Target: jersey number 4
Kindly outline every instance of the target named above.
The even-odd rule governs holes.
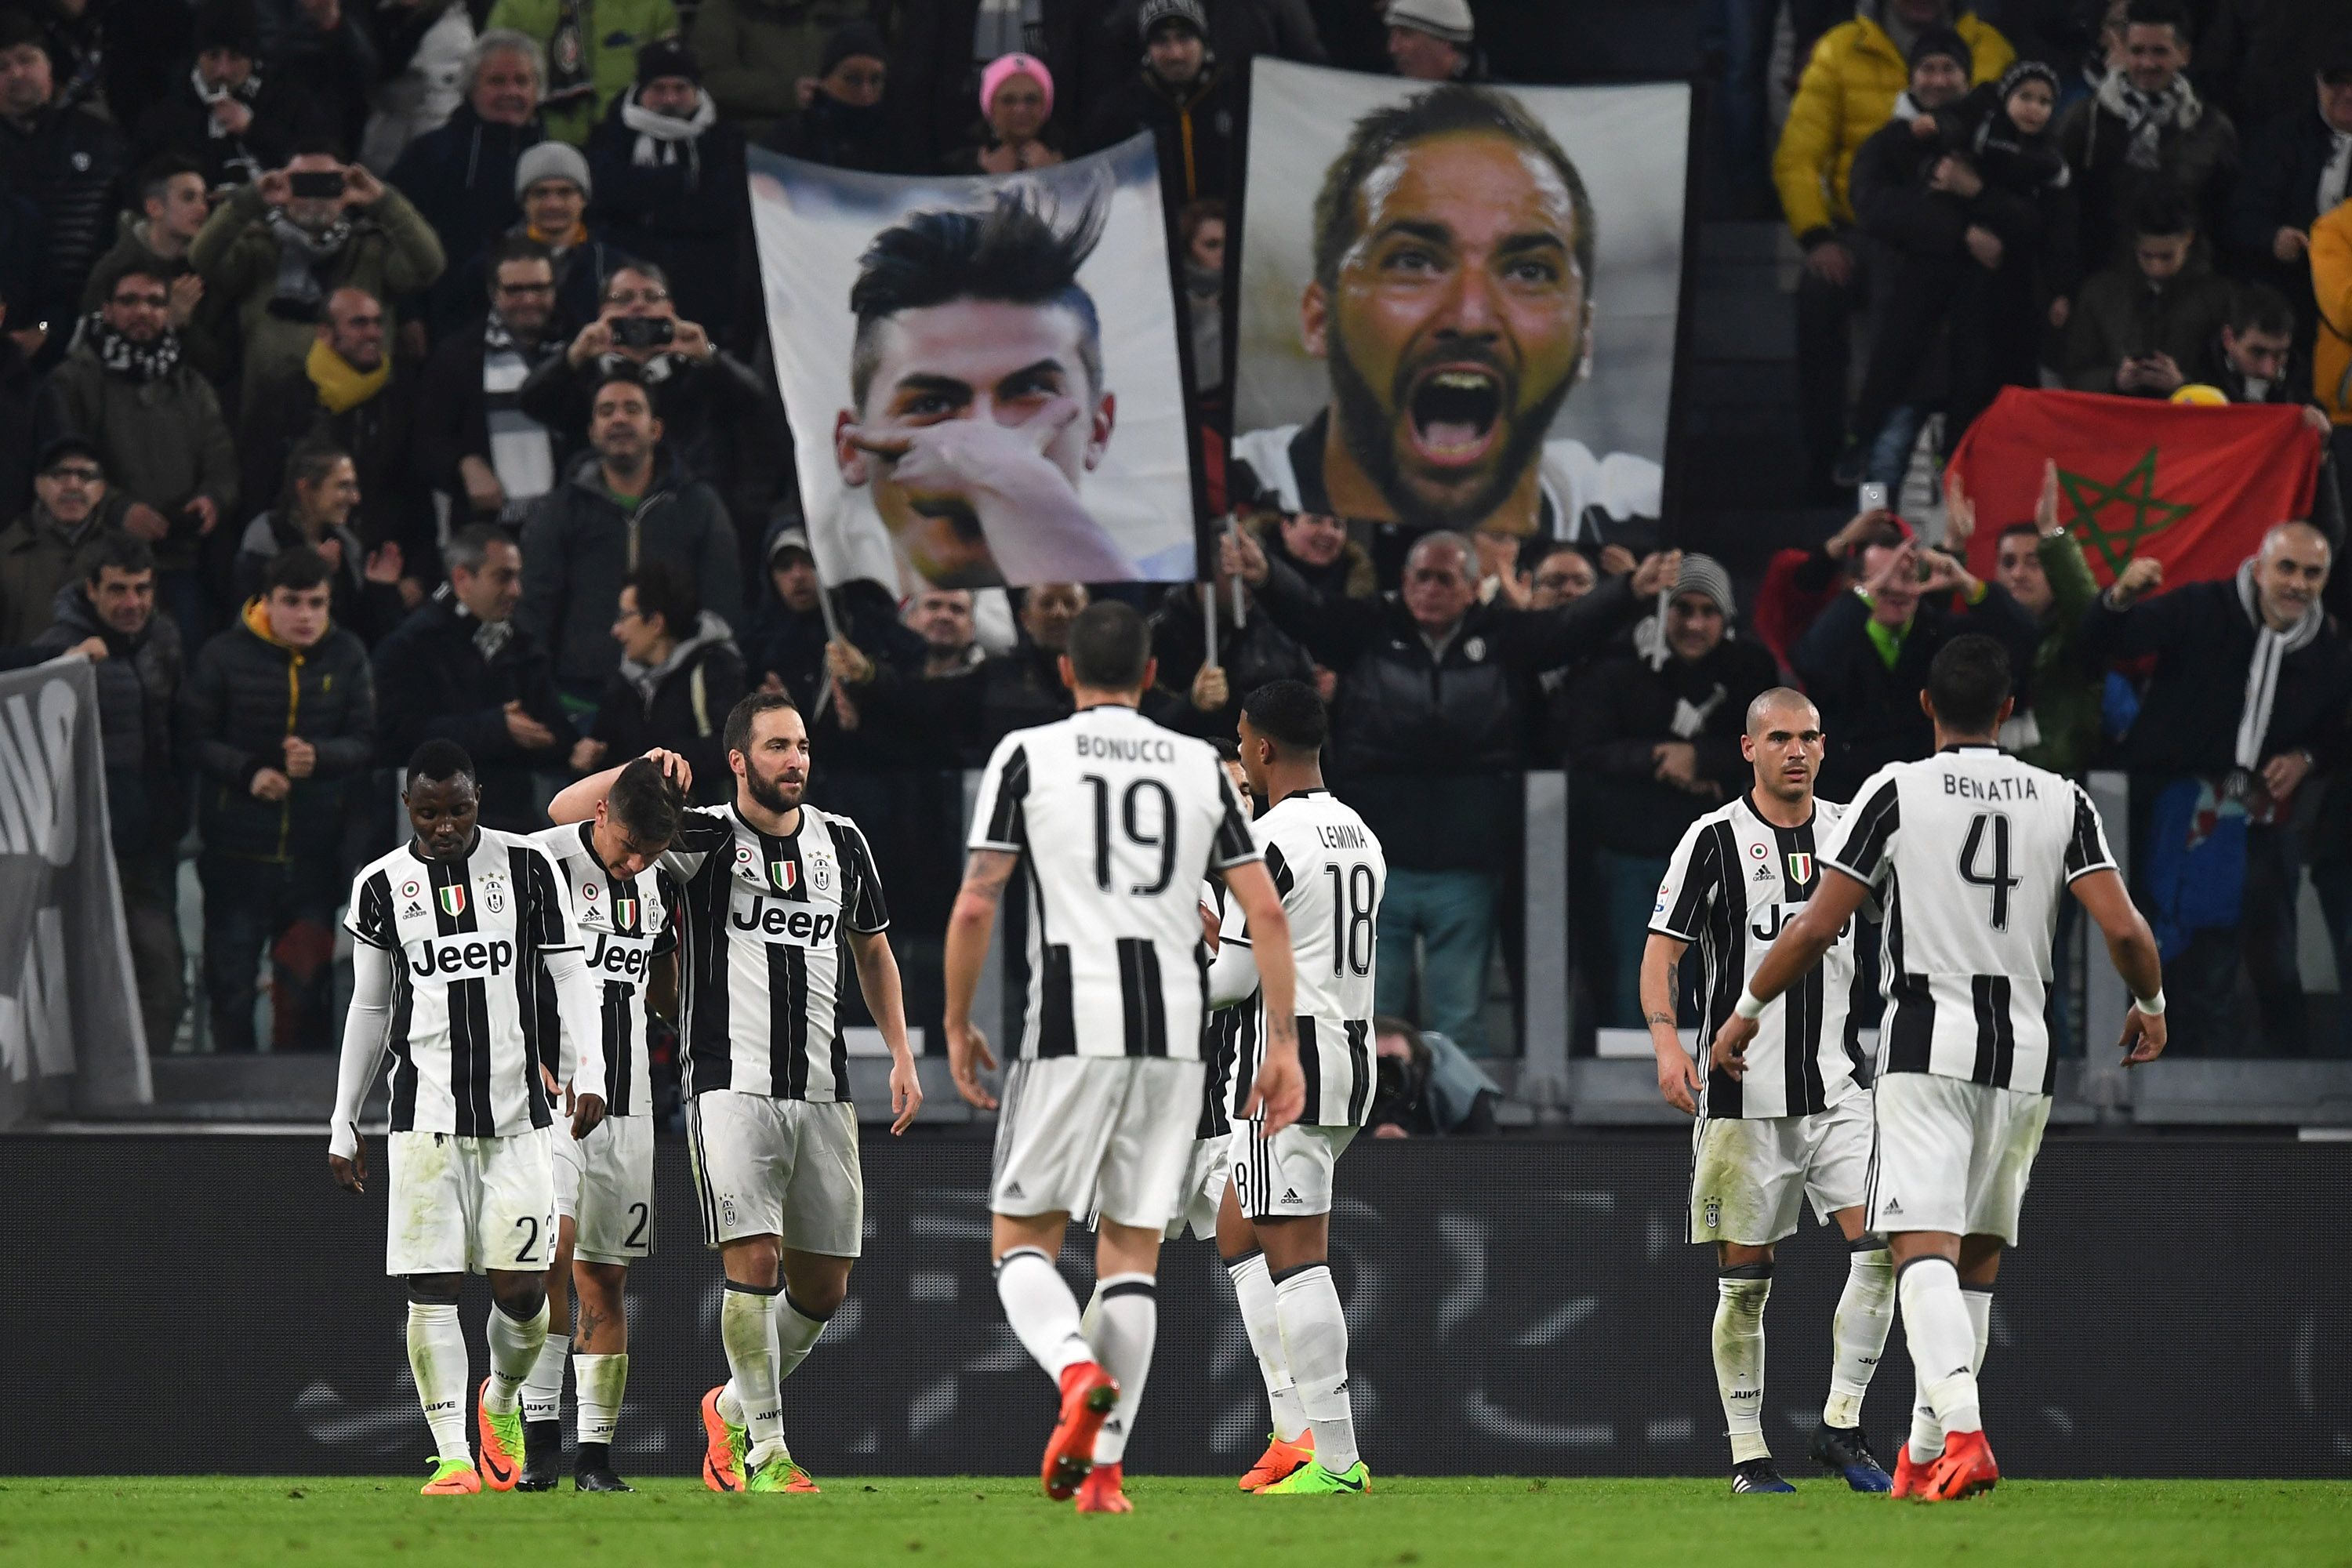
[[[1128,890],[1135,896],[1150,897],[1165,891],[1173,879],[1176,853],[1176,813],[1172,795],[1165,784],[1156,779],[1141,778],[1130,782],[1121,795],[1118,826],[1128,842],[1160,856],[1155,881],[1130,885]],[[1099,775],[1082,775],[1094,795],[1096,875],[1099,890],[1112,891],[1112,827],[1111,783]],[[1148,796],[1155,801],[1156,827],[1147,827],[1142,804]]]
[[[2009,929],[2011,892],[2022,879],[2011,874],[2010,820],[2003,813],[1979,813],[1971,819],[1959,857],[1958,872],[1964,882],[1990,890],[1990,925],[1996,931]],[[1980,866],[1988,837],[1990,840],[1990,869]]]
[[[1342,868],[1336,864],[1326,864],[1325,870],[1329,880],[1333,912],[1333,975],[1339,975],[1349,971],[1360,977],[1370,973],[1372,961],[1375,882],[1371,867],[1359,862],[1346,872],[1343,887]]]

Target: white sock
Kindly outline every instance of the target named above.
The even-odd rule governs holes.
[[[810,1315],[794,1301],[788,1289],[777,1298],[774,1318],[777,1341],[777,1377],[780,1386],[806,1359],[813,1347],[824,1330],[827,1320]]]
[[[1914,1463],[1927,1463],[1941,1453],[1943,1446],[1943,1427],[1924,1394],[1920,1394],[1915,1404],[1912,1430],[1908,1442]],[[1963,1288],[1962,1295],[1972,1323],[1975,1351],[1974,1368],[1980,1373],[1989,1345],[1991,1291]]]
[[[1944,1434],[1981,1430],[1974,1369],[1976,1350],[1973,1329],[1955,1265],[1948,1258],[1930,1256],[1912,1258],[1897,1275],[1904,1324],[1920,1388]]]
[[[1718,1304],[1713,1320],[1712,1352],[1734,1465],[1769,1457],[1769,1448],[1760,1431],[1766,1361],[1763,1319],[1771,1288],[1770,1265],[1743,1265],[1718,1276]]]
[[[761,1288],[730,1280],[726,1283],[722,1302],[721,1337],[741,1415],[751,1444],[745,1459],[747,1470],[758,1468],[783,1447],[776,1369],[773,1299],[782,1287]]]
[[[1021,1247],[1007,1253],[996,1264],[996,1287],[1008,1321],[1025,1349],[1057,1383],[1066,1367],[1095,1359],[1094,1352],[1081,1331],[1079,1309],[1075,1298],[1051,1259],[1041,1248]]]
[[[549,1331],[528,1377],[521,1385],[520,1395],[523,1416],[527,1423],[560,1420],[560,1406],[566,1363],[570,1353],[572,1336]]]
[[[1100,1429],[1091,1456],[1097,1465],[1119,1464],[1138,1415],[1156,1342],[1157,1321],[1156,1281],[1152,1275],[1130,1272],[1109,1276],[1101,1281],[1097,1292],[1097,1323],[1089,1336],[1097,1359],[1120,1386],[1118,1401]]]
[[[1858,1427],[1865,1392],[1883,1353],[1894,1312],[1895,1290],[1892,1258],[1882,1243],[1850,1253],[1849,1276],[1832,1320],[1833,1363],[1823,1415],[1824,1425],[1842,1429]]]
[[[626,1352],[602,1354],[583,1354],[572,1358],[578,1398],[577,1441],[582,1445],[597,1444],[609,1446],[614,1439],[627,1381],[628,1359]]]
[[[407,1348],[412,1374],[434,1442],[436,1459],[471,1459],[472,1452],[467,1398],[470,1377],[468,1354],[456,1303],[410,1301],[407,1319]]]
[[[1314,1436],[1317,1461],[1335,1474],[1348,1472],[1359,1460],[1348,1391],[1348,1325],[1327,1264],[1315,1264],[1287,1272],[1273,1285],[1284,1352]]]
[[[547,1337],[550,1312],[544,1298],[534,1316],[520,1321],[509,1316],[502,1306],[494,1302],[488,1320],[488,1336],[490,1357],[490,1375],[482,1398],[486,1408],[494,1413],[512,1412],[517,1408],[520,1385],[530,1373]]]
[[[1245,1331],[1259,1365],[1268,1397],[1274,1437],[1295,1444],[1307,1429],[1307,1422],[1284,1352],[1273,1282],[1263,1253],[1255,1251],[1227,1266]]]

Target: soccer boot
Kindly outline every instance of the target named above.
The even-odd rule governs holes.
[[[1334,1472],[1325,1468],[1320,1461],[1310,1459],[1285,1479],[1264,1487],[1257,1495],[1360,1495],[1370,1491],[1370,1474],[1366,1463],[1360,1459],[1346,1472]]]
[[[574,1490],[583,1492],[630,1492],[635,1489],[626,1483],[606,1464],[577,1469],[574,1476]]]
[[[560,1420],[528,1421],[523,1422],[524,1461],[514,1489],[529,1492],[553,1490],[560,1485],[562,1449]]]
[[[505,1414],[493,1413],[486,1405],[488,1378],[484,1378],[478,1391],[478,1427],[479,1445],[479,1468],[483,1482],[493,1490],[511,1491],[517,1484],[525,1449],[520,1405]]]
[[[1823,1426],[1816,1429],[1810,1446],[1810,1457],[1828,1472],[1842,1476],[1853,1491],[1883,1494],[1890,1489],[1891,1479],[1875,1459],[1860,1427],[1841,1428]]]
[[[1937,1460],[1914,1461],[1907,1440],[1898,1451],[1898,1461],[1892,1479],[1891,1496],[1896,1499],[1916,1499],[1922,1495],[1928,1475]]]
[[[1734,1494],[1755,1493],[1793,1493],[1797,1489],[1780,1476],[1771,1459],[1766,1457],[1742,1462],[1735,1466],[1731,1480],[1731,1489]]]
[[[434,1474],[420,1489],[420,1495],[434,1496],[477,1494],[482,1490],[482,1480],[469,1458],[460,1458],[445,1459],[436,1457]]]
[[[710,1388],[700,1403],[701,1418],[707,1436],[707,1447],[701,1468],[705,1486],[715,1491],[738,1492],[745,1489],[744,1460],[749,1445],[747,1428],[727,1422],[720,1412],[719,1403],[724,1385]]]
[[[1092,1466],[1091,1451],[1101,1426],[1120,1395],[1118,1384],[1100,1364],[1088,1360],[1066,1366],[1060,1379],[1062,1394],[1059,1417],[1044,1453],[1040,1474],[1044,1492],[1055,1501],[1067,1500],[1076,1492]]]
[[[2000,1478],[1997,1464],[1982,1431],[1948,1434],[1945,1451],[1930,1468],[1917,1495],[1924,1500],[1934,1502],[1962,1500],[1994,1489]]]
[[[788,1453],[780,1449],[776,1454],[751,1470],[744,1489],[755,1493],[770,1492],[780,1493],[815,1494],[822,1490],[793,1461]]]
[[[1239,1489],[1246,1492],[1255,1492],[1289,1476],[1314,1457],[1313,1436],[1310,1429],[1293,1441],[1286,1441],[1271,1435],[1267,1448],[1238,1482]]]
[[[1093,1467],[1076,1492],[1075,1506],[1076,1512],[1129,1513],[1133,1511],[1132,1505],[1122,1490],[1122,1464],[1109,1463]]]

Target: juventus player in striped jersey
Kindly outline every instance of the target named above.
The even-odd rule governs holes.
[[[452,742],[430,740],[410,758],[404,800],[413,838],[357,873],[346,921],[354,943],[354,989],[343,1038],[328,1163],[337,1183],[362,1193],[369,1173],[356,1121],[385,1051],[391,1052],[387,1272],[408,1282],[408,1360],[436,1449],[427,1496],[512,1489],[524,1455],[518,1393],[548,1332],[544,1271],[555,1235],[550,1108],[534,1044],[536,975],[545,964],[565,1027],[593,1038],[598,1002],[578,947],[562,883],[543,850],[525,837],[480,827],[472,761]],[[463,1407],[469,1361],[457,1307],[465,1273],[485,1273],[496,1304],[488,1319],[490,1372],[477,1398],[482,1468],[475,1469]],[[585,1140],[604,1118],[606,1089],[601,1057],[591,1055],[575,1078],[570,1137]]]
[[[1019,1060],[1007,1078],[990,1200],[998,1289],[1015,1335],[1061,1388],[1060,1415],[1040,1468],[1048,1496],[1076,1499],[1079,1511],[1130,1511],[1121,1486],[1124,1443],[1132,1432],[1156,1334],[1156,1258],[1163,1230],[1179,1207],[1202,1090],[1200,879],[1216,873],[1250,921],[1272,1022],[1244,1112],[1265,1115],[1272,1132],[1297,1119],[1301,1094],[1287,921],[1230,784],[1209,744],[1160,729],[1136,710],[1155,673],[1147,626],[1132,608],[1108,601],[1090,606],[1074,622],[1060,668],[1077,710],[1069,719],[1006,735],[989,760],[976,804],[967,871],[947,932],[945,1027],[958,1090],[975,1106],[996,1109],[977,1073],[995,1061],[970,1016],[1000,897],[1017,868],[1029,893],[1029,997]],[[1069,1216],[1097,1212],[1101,1304],[1091,1340],[1083,1330],[1078,1303],[1054,1265]]]
[[[865,837],[851,820],[803,804],[811,760],[806,727],[796,706],[782,693],[751,692],[729,712],[724,735],[737,791],[729,809],[688,809],[661,866],[681,889],[672,911],[681,951],[680,1005],[689,1137],[707,1244],[719,1250],[725,1280],[720,1331],[731,1377],[704,1395],[705,1483],[714,1490],[813,1492],[818,1488],[792,1459],[782,1435],[780,1385],[803,1362],[842,1300],[862,1241],[863,1188],[840,1012],[851,969],[890,1054],[893,1132],[902,1132],[921,1105],[883,895]],[[569,786],[551,807],[558,822],[583,819],[610,786],[615,769]],[[673,780],[690,788],[683,761],[662,754]]]
[[[1740,987],[1778,931],[1819,888],[1818,849],[1833,833],[1844,808],[1813,795],[1824,747],[1819,711],[1801,692],[1775,687],[1749,704],[1741,748],[1755,773],[1752,791],[1693,823],[1674,852],[1652,916],[1640,983],[1664,1099],[1696,1118],[1690,1211],[1691,1240],[1716,1246],[1719,1274],[1712,1352],[1732,1451],[1734,1492],[1794,1492],[1775,1470],[1761,1427],[1765,1355],[1762,1319],[1772,1284],[1775,1244],[1795,1231],[1809,1194],[1818,1220],[1837,1223],[1849,1246],[1849,1275],[1834,1317],[1831,1388],[1811,1456],[1858,1491],[1885,1492],[1891,1483],[1864,1441],[1859,1412],[1891,1323],[1894,1287],[1892,1258],[1864,1221],[1872,1139],[1871,1090],[1855,1077],[1861,1053],[1853,1001],[1857,921],[1845,922],[1816,972],[1765,1012],[1742,1078],[1714,1070],[1703,1083],[1677,1033],[1675,973],[1685,952],[1697,945],[1704,1040],[1729,1016]]]
[[[537,996],[541,1064],[551,1091],[572,1083],[581,1052],[600,1053],[609,1093],[606,1118],[585,1141],[557,1143],[554,1161],[557,1242],[547,1277],[551,1329],[522,1394],[526,1454],[520,1490],[554,1489],[562,1452],[559,1410],[567,1359],[578,1379],[578,1440],[573,1485],[582,1491],[628,1491],[609,1460],[628,1376],[625,1281],[630,1264],[651,1255],[653,1232],[653,1119],[646,1027],[655,990],[674,1004],[676,938],[669,918],[677,889],[656,863],[677,832],[682,799],[664,777],[662,762],[644,757],[624,766],[591,820],[533,834],[557,867],[600,1003],[601,1036],[585,1042],[561,1027],[552,982],[542,968]]]
[[[1266,1379],[1276,1426],[1267,1449],[1243,1481],[1244,1488],[1273,1495],[1359,1494],[1369,1489],[1369,1470],[1357,1451],[1348,1392],[1348,1329],[1328,1261],[1335,1165],[1368,1117],[1374,1085],[1371,1041],[1376,927],[1387,874],[1382,847],[1360,816],[1325,788],[1319,760],[1329,725],[1322,700],[1304,683],[1280,679],[1259,688],[1245,699],[1238,723],[1242,761],[1253,791],[1270,803],[1256,826],[1267,868],[1289,921],[1297,971],[1296,1023],[1306,1089],[1297,1123],[1279,1129],[1254,1120],[1246,1105],[1235,1104],[1229,1178],[1219,1215],[1218,1239],[1250,1341]],[[1276,1390],[1288,1384],[1297,1411],[1288,1421]],[[1244,1054],[1236,1064],[1237,1083],[1255,1070],[1255,1060]]]
[[[1768,952],[1711,1047],[1715,1066],[1740,1079],[1765,1006],[1803,980],[1874,889],[1885,905],[1884,989],[1888,1004],[1874,1094],[1876,1144],[1867,1204],[1870,1227],[1886,1236],[1897,1268],[1897,1293],[1922,1399],[1893,1482],[1895,1495],[1946,1501],[1991,1489],[2000,1473],[1983,1432],[1977,1381],[1988,1342],[1991,1292],[2004,1247],[2016,1244],[2020,1209],[2049,1110],[2055,1066],[2045,1019],[2060,897],[2070,891],[2096,922],[2135,999],[2120,1039],[2126,1067],[2154,1059],[2167,1043],[2158,947],[2117,874],[2096,812],[2078,784],[2002,754],[1992,740],[2013,709],[2008,657],[1990,637],[1956,637],[1933,660],[1922,701],[1935,726],[1936,755],[1884,768],[1864,784],[1825,860],[1831,874]]]

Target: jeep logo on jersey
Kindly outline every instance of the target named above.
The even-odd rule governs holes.
[[[1787,862],[1790,878],[1801,884],[1811,881],[1813,874],[1813,855],[1810,852],[1791,851],[1787,854]]]
[[[454,939],[421,943],[410,968],[421,978],[441,977],[451,980],[479,977],[494,977],[505,972],[514,961],[514,947],[507,940]]]
[[[440,907],[446,914],[454,919],[462,916],[467,905],[467,889],[462,885],[450,885],[438,889],[437,897]]]
[[[590,970],[629,980],[642,979],[647,968],[650,957],[650,942],[625,936],[614,937],[599,934],[593,946],[585,956]]]
[[[823,946],[833,941],[839,918],[835,912],[816,912],[806,907],[786,908],[763,901],[739,907],[730,914],[730,923],[740,931],[761,933],[768,941],[781,940],[796,945]]]
[[[799,868],[797,862],[785,860],[769,862],[770,879],[778,890],[788,893],[797,886]]]

